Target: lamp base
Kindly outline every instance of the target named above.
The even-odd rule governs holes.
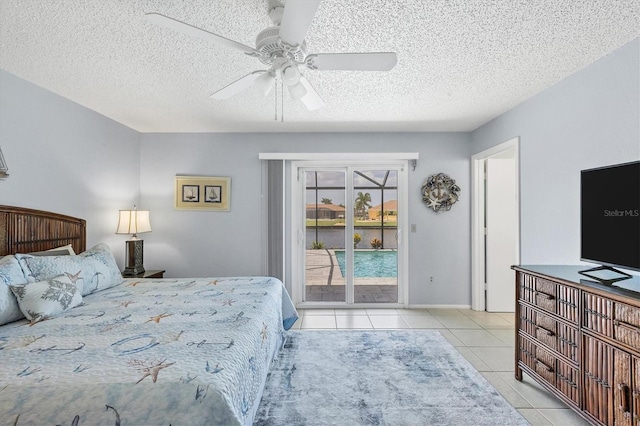
[[[124,276],[134,276],[141,274],[145,272],[143,265],[143,240],[139,239],[126,241],[126,265],[125,269],[122,274]]]

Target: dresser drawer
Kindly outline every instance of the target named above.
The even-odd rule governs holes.
[[[556,385],[556,373],[555,369],[556,359],[552,353],[540,347],[533,342],[519,335],[518,341],[520,354],[519,359],[533,371],[543,378],[548,383],[555,387]]]
[[[609,299],[604,298],[590,293],[584,292],[583,294],[584,318],[584,328],[600,334],[607,337],[613,337],[613,302]]]
[[[575,288],[556,283],[542,278],[524,274],[519,274],[520,299],[533,305],[547,312],[558,315],[564,319],[577,325],[579,321],[578,310],[579,290]]]
[[[613,328],[615,341],[616,340],[623,343],[637,350],[640,350],[640,309],[623,303],[615,303],[614,308],[614,315]]]
[[[521,330],[544,345],[558,352],[575,363],[579,362],[579,333],[578,328],[558,321],[551,316],[546,314],[526,305],[520,306],[521,322]]]

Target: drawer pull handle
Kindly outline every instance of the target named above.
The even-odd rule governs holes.
[[[543,369],[551,373],[552,371],[553,373],[553,369],[540,360],[536,358],[536,363],[537,365],[542,366]]]
[[[630,412],[629,395],[629,387],[625,384],[622,383],[618,384],[619,399],[620,403],[619,408],[622,412],[626,414],[626,413]]]
[[[548,336],[554,336],[554,332],[543,327],[539,326],[537,326],[537,330],[539,330],[543,332]]]
[[[547,300],[554,300],[555,298],[555,296],[542,292],[539,291],[535,293],[539,296]]]
[[[624,328],[630,331],[640,334],[640,328],[632,324],[627,323],[619,320],[614,320],[614,325],[620,327]]]

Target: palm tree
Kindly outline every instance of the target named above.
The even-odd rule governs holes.
[[[358,194],[355,200],[355,208],[356,216],[359,212],[361,219],[365,219],[366,215],[366,209],[370,207],[371,197],[369,193],[358,192]]]

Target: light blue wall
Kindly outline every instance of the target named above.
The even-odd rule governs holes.
[[[10,177],[0,181],[0,204],[11,205],[46,210],[87,219],[87,242],[89,246],[101,241],[109,244],[120,263],[124,257],[124,246],[125,236],[115,236],[119,209],[130,207],[138,199],[140,166],[138,133],[99,114],[8,73],[0,69],[0,145],[9,169]]]
[[[525,264],[578,264],[580,256],[580,170],[640,159],[640,41],[636,39],[631,42],[483,126],[472,133],[472,152],[476,153],[515,137],[520,136],[521,244],[521,261]]]
[[[410,304],[470,305],[470,155],[520,135],[521,145],[521,251],[523,263],[576,263],[579,258],[579,170],[586,168],[640,159],[640,70],[640,46],[637,39],[471,133],[350,133],[270,134],[140,134],[98,114],[0,70],[0,143],[10,170],[11,178],[0,181],[0,203],[50,210],[87,219],[90,245],[102,240],[108,243],[122,266],[124,236],[114,236],[118,209],[127,208],[139,199],[139,207],[151,210],[152,232],[145,235],[145,267],[167,269],[168,276],[261,274],[261,168],[258,152],[420,152],[417,170],[409,172],[409,224],[416,224],[418,233],[409,234],[410,266]],[[176,174],[199,174],[232,177],[231,213],[174,211],[174,178]],[[447,214],[435,215],[421,203],[419,189],[426,176],[442,171],[455,178],[462,189],[460,202]]]
[[[469,135],[465,133],[319,133],[299,134],[283,133],[279,134],[143,134],[141,146],[141,194],[144,207],[152,211],[154,232],[145,235],[145,265],[149,268],[167,268],[167,277],[260,274],[262,265],[261,241],[262,236],[261,165],[258,154],[263,152],[419,152],[420,158],[416,170],[409,172],[409,223],[416,224],[417,232],[409,235],[409,261],[410,303],[418,304],[470,305],[470,272]],[[231,212],[178,211],[173,209],[175,174],[188,174],[232,177]],[[439,172],[448,173],[462,188],[462,199],[448,213],[436,214],[426,208],[421,201],[420,188],[426,176]],[[435,277],[433,283],[429,283],[429,276]]]

